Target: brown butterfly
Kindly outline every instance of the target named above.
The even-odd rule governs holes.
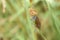
[[[39,19],[37,15],[36,17],[37,14],[37,11],[32,8],[30,10],[30,15],[34,17],[33,18],[35,21],[35,25],[38,29],[39,27],[40,29],[41,23]]]
[[[36,27],[40,29],[41,23],[38,17],[39,16],[36,16],[35,23]]]

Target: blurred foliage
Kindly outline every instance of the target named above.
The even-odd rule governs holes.
[[[0,0],[0,39],[9,40],[60,40],[60,1],[58,0],[5,0],[6,4],[4,5],[6,5],[5,12],[3,12],[3,7],[2,0]],[[38,16],[40,21],[41,21],[41,24],[40,29],[37,28],[34,23],[32,19],[31,21],[31,18],[29,10],[30,7],[34,8],[37,12],[38,13],[37,16]]]

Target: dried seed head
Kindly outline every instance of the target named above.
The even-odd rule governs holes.
[[[30,15],[32,16],[37,15],[37,11],[35,9],[31,8],[29,9],[30,11]]]

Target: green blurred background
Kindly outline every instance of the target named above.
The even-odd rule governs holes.
[[[0,0],[0,40],[60,40],[60,0]],[[31,8],[31,7],[37,11],[37,15],[40,21],[41,21],[41,25],[40,23],[39,28],[37,28],[35,22],[34,23],[32,19],[31,21],[30,11],[29,13],[29,8]],[[37,22],[39,22],[38,20]]]

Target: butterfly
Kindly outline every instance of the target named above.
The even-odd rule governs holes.
[[[30,14],[32,17],[34,21],[35,19],[35,25],[38,29],[39,27],[40,29],[41,23],[38,16],[37,15],[37,11],[35,9],[31,8],[30,9]]]

